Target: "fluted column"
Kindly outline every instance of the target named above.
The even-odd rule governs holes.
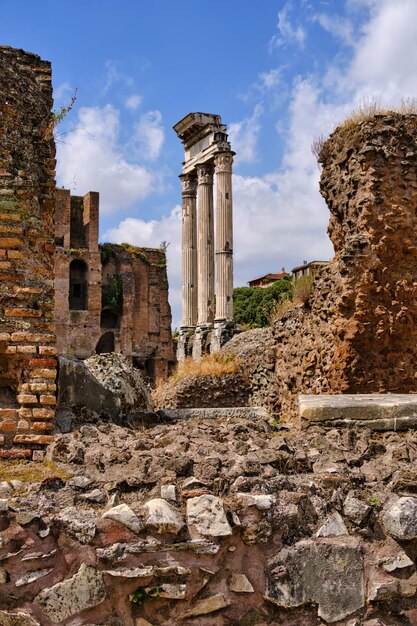
[[[217,154],[215,158],[217,194],[216,203],[216,310],[215,321],[233,321],[233,226],[232,203],[232,166],[234,153],[230,151]]]
[[[184,174],[180,176],[182,188],[182,320],[181,327],[186,328],[195,327],[197,322],[197,241],[196,216],[197,178],[192,174]]]
[[[198,210],[197,230],[198,250],[198,325],[203,326],[212,323],[214,318],[214,226],[213,203],[213,177],[214,167],[210,164],[197,164],[198,188],[197,198]]]

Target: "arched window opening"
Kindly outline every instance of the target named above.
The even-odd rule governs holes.
[[[114,332],[105,332],[100,338],[97,344],[96,349],[96,353],[99,354],[114,352]]]
[[[87,264],[83,261],[76,259],[71,262],[70,267],[69,301],[69,310],[87,310],[88,306],[87,302],[88,282],[88,269]]]
[[[120,327],[120,317],[117,313],[110,309],[104,309],[101,313],[101,320],[100,322],[101,328],[108,329],[115,329]]]

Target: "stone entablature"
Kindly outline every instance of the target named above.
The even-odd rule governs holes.
[[[57,337],[58,353],[85,358],[95,353],[119,352],[131,358],[134,364],[152,379],[166,376],[175,359],[171,331],[171,312],[168,300],[168,287],[165,252],[160,249],[140,248],[126,244],[98,244],[99,194],[91,191],[83,197],[71,196],[69,190],[56,189],[56,228],[55,237],[56,247],[55,270]]]
[[[55,414],[56,371],[55,326],[53,316],[54,287],[53,282],[53,237],[55,170],[55,147],[53,139],[51,65],[34,54],[3,46],[0,50],[0,126],[1,132],[0,155],[0,458],[39,458],[43,456],[42,447],[52,441],[52,424]]]
[[[230,329],[233,325],[233,227],[232,204],[232,170],[233,156],[227,134],[227,128],[221,121],[221,116],[203,113],[190,113],[173,127],[184,145],[185,159],[180,177],[182,186],[182,308],[183,314],[178,343],[178,358],[181,359],[192,353],[194,358],[200,358],[203,352],[218,350],[230,334]],[[214,176],[217,190],[215,210],[213,196]]]

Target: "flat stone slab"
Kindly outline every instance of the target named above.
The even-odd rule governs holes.
[[[238,418],[255,419],[264,418],[268,419],[269,415],[267,410],[263,407],[220,407],[218,408],[191,408],[165,409],[159,410],[158,413],[161,417],[174,420],[195,418],[204,419],[229,418]]]
[[[417,427],[417,394],[348,394],[344,395],[299,395],[299,413],[301,425],[304,429],[313,424],[332,427],[365,427],[375,431],[403,430]]]

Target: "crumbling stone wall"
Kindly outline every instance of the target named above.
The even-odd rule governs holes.
[[[83,357],[88,357],[93,353],[100,336],[101,289],[101,265],[98,241],[98,227],[99,193],[90,192],[84,196],[71,196],[70,191],[65,189],[56,189],[55,252],[55,312],[57,328],[57,353]],[[86,293],[86,307],[74,309],[69,305],[70,279],[70,268],[74,261],[80,261],[85,264],[87,276]]]
[[[166,268],[166,256],[163,250],[105,243],[99,246],[98,239],[99,207],[99,194],[91,191],[83,197],[71,196],[69,190],[56,189],[56,216],[55,239],[56,246],[55,273],[57,336],[57,348],[59,354],[86,358],[97,352],[120,352],[132,359],[133,363],[152,379],[166,377],[175,360],[171,331],[171,311],[168,299],[168,284]],[[74,263],[85,270],[84,281],[78,278],[78,286],[72,283],[71,272]]]
[[[378,115],[361,123],[347,123],[335,130],[323,147],[319,158],[323,166],[320,188],[330,210],[329,234],[335,249],[335,258],[329,267],[322,270],[314,281],[313,290],[307,305],[289,313],[276,322],[274,332],[277,348],[276,372],[278,387],[276,410],[286,418],[295,414],[296,395],[300,393],[381,392],[416,392],[417,340],[417,248],[416,244],[417,224],[417,115]]]
[[[55,349],[55,329],[53,317],[53,241],[55,154],[51,113],[52,101],[51,70],[50,62],[42,61],[37,55],[3,46],[0,50],[0,458],[41,456],[40,452],[32,452],[53,440],[50,432],[54,415],[56,366]]]

